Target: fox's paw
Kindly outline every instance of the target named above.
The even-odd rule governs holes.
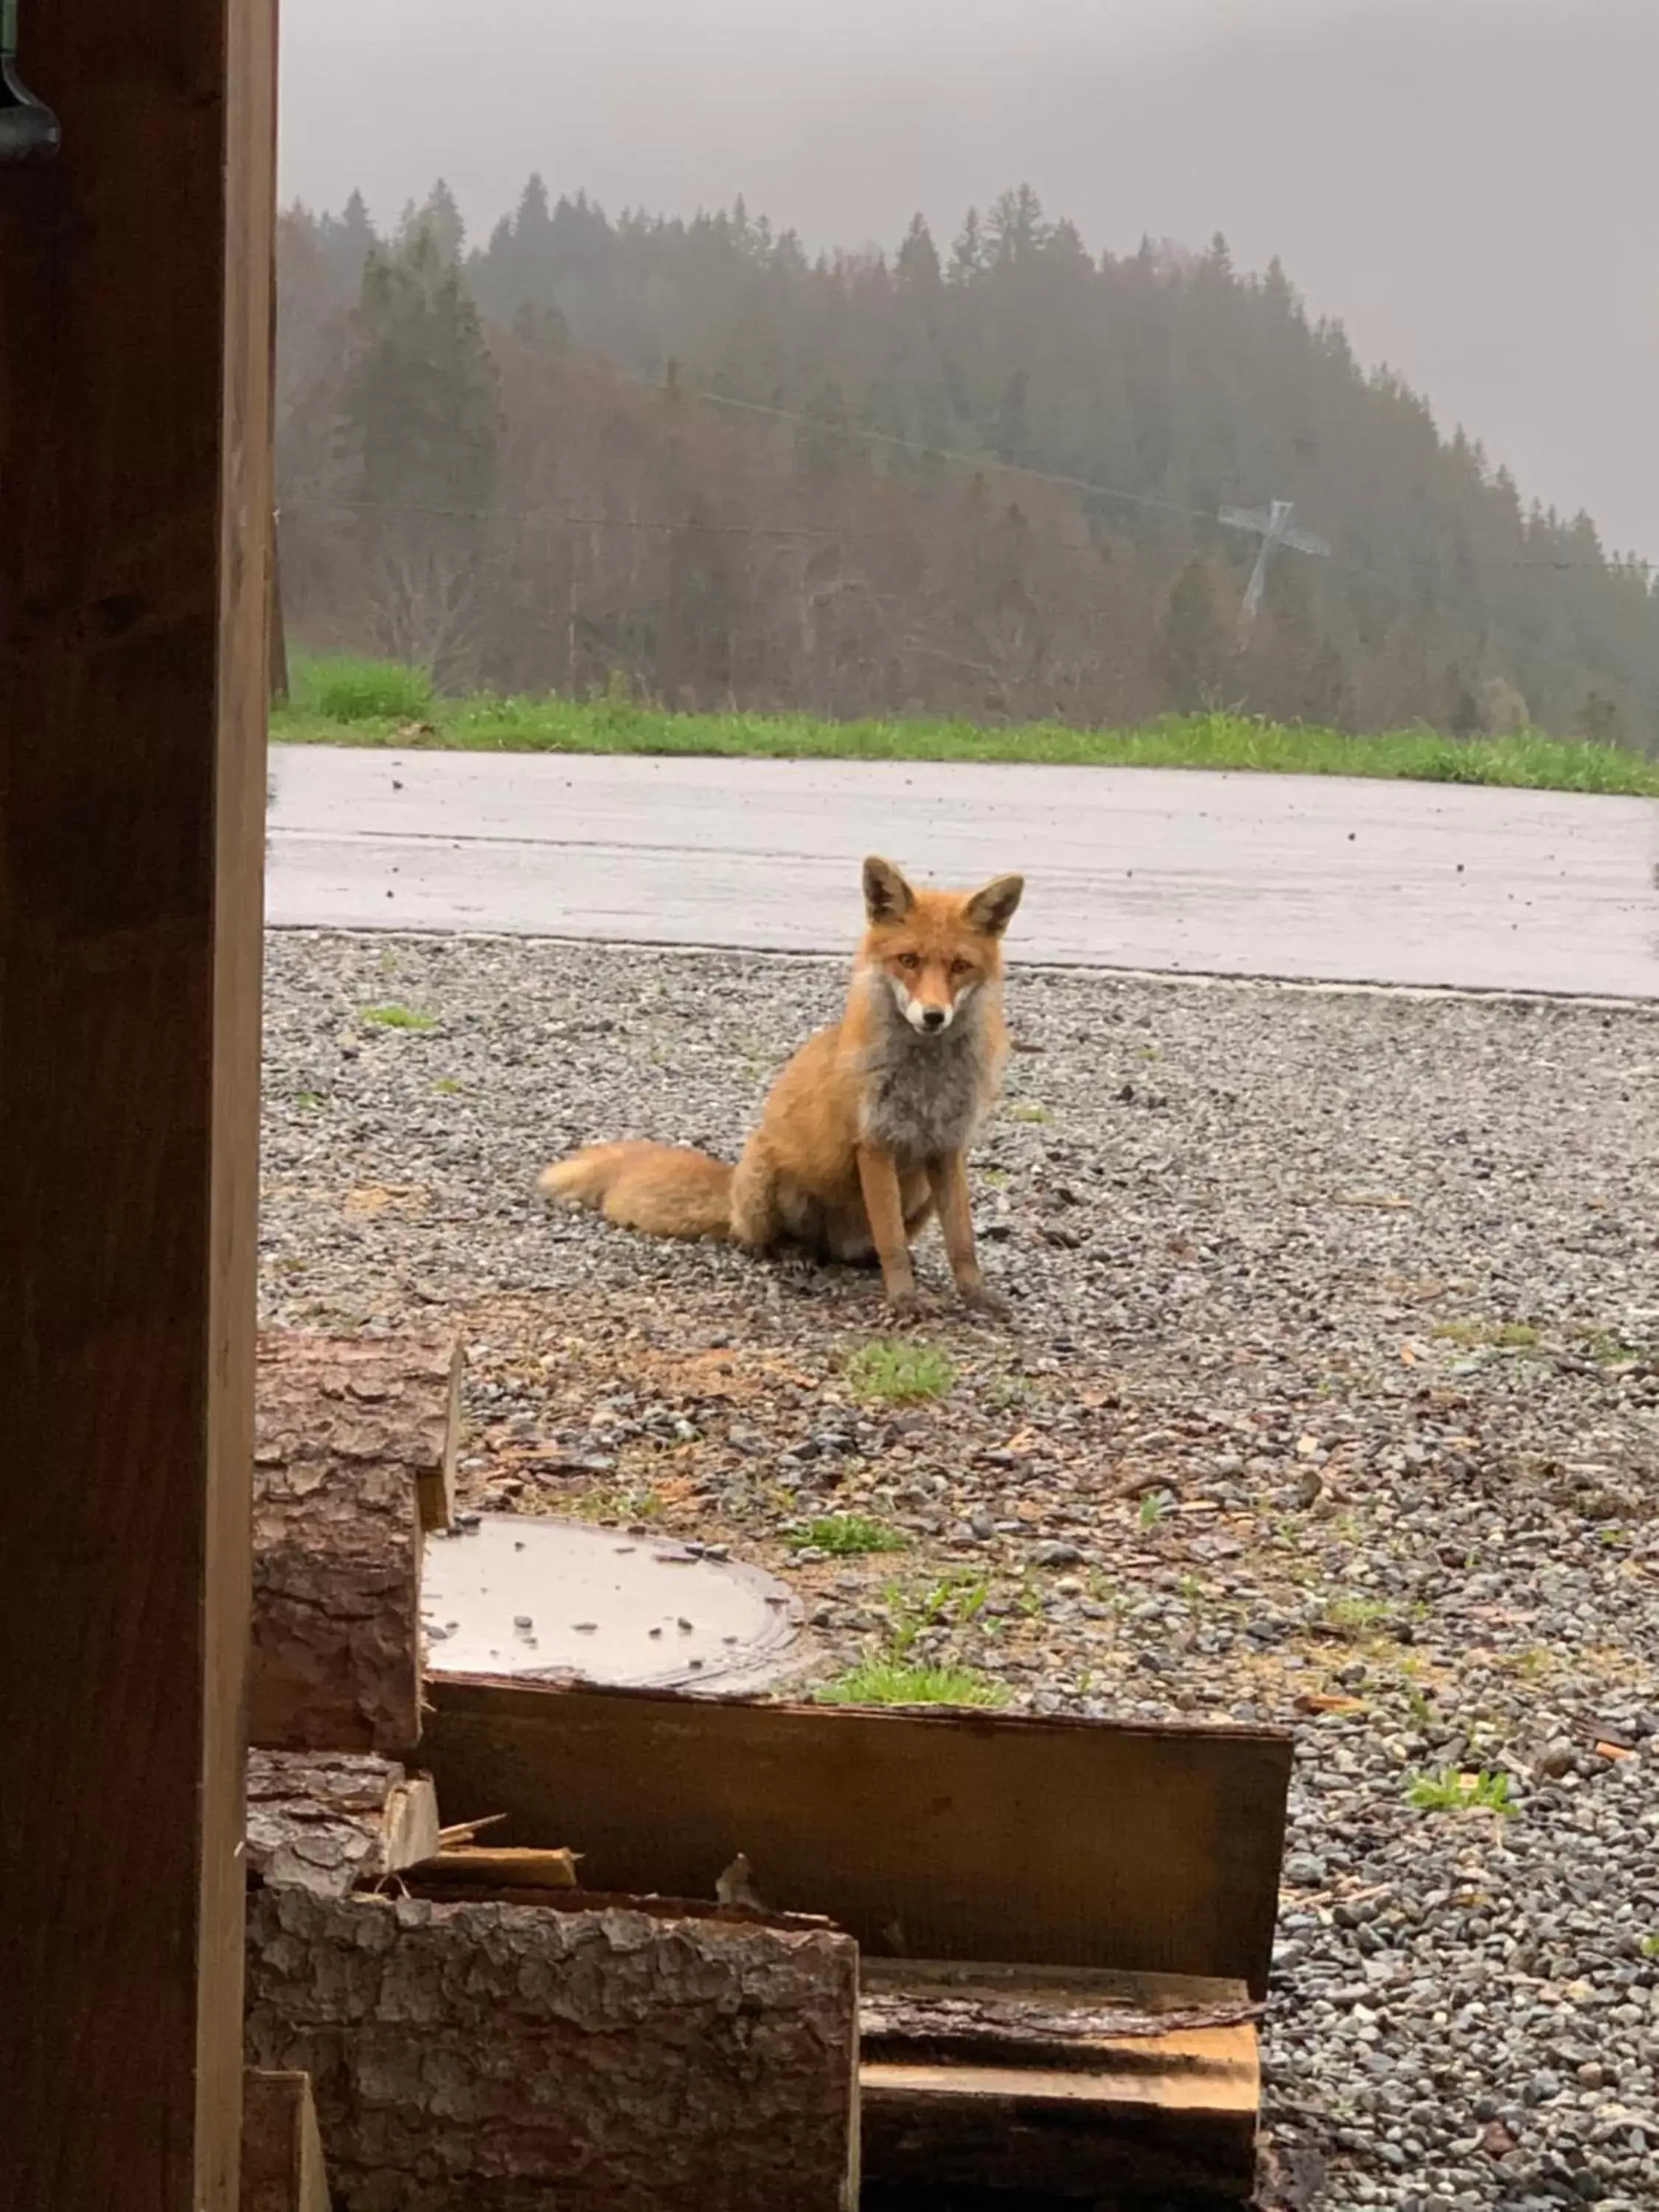
[[[922,1298],[916,1288],[912,1285],[902,1289],[888,1288],[884,1291],[885,1303],[896,1318],[915,1318],[920,1316],[924,1310]]]
[[[1007,1301],[982,1285],[962,1291],[962,1303],[971,1311],[994,1321],[1006,1322],[1011,1316],[1011,1309]]]

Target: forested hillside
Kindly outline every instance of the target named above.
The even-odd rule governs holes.
[[[626,685],[672,705],[793,707],[834,717],[909,713],[1106,724],[1214,703],[1368,730],[1423,720],[1459,732],[1534,723],[1659,750],[1659,607],[1644,570],[1609,556],[1589,520],[1540,513],[1476,445],[1439,434],[1427,404],[1393,376],[1358,364],[1339,326],[1311,319],[1281,270],[1241,276],[1218,239],[1202,257],[1149,245],[1130,259],[1099,258],[1022,189],[939,246],[918,220],[896,251],[817,258],[738,208],[689,222],[604,213],[579,196],[553,203],[538,179],[484,246],[470,247],[445,187],[380,239],[356,198],[338,216],[291,210],[281,223],[278,445],[284,582],[290,628],[306,640],[428,660],[446,685],[584,692]],[[1285,498],[1333,555],[1277,554],[1254,629],[1239,623],[1255,544],[1215,519],[1224,504],[1254,508]]]

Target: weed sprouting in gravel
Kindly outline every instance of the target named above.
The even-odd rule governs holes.
[[[1003,1685],[973,1668],[960,1666],[916,1666],[883,1658],[862,1662],[816,1692],[816,1701],[827,1705],[878,1706],[936,1705],[987,1708],[1005,1704],[1008,1693]]]
[[[360,1018],[366,1026],[392,1030],[424,1032],[433,1030],[438,1025],[434,1016],[394,1003],[368,1007],[362,1010]]]
[[[1483,1768],[1471,1776],[1448,1767],[1437,1774],[1418,1773],[1410,1778],[1407,1789],[1408,1802],[1418,1809],[1426,1812],[1482,1810],[1505,1817],[1517,1810],[1508,1774]]]
[[[897,1583],[889,1583],[880,1594],[890,1620],[890,1632],[887,1656],[896,1662],[906,1659],[924,1632],[964,1628],[980,1615],[990,1591],[984,1577],[965,1571],[945,1577],[921,1593],[908,1591]]]
[[[857,1513],[843,1513],[816,1519],[789,1540],[794,1548],[814,1548],[836,1557],[897,1552],[908,1548],[909,1539],[901,1531],[880,1521]]]
[[[1389,1619],[1389,1606],[1379,1600],[1361,1596],[1337,1596],[1327,1601],[1322,1620],[1327,1629],[1346,1638],[1352,1638],[1378,1632]]]
[[[948,1356],[936,1346],[901,1340],[876,1340],[860,1347],[847,1361],[847,1378],[856,1393],[865,1400],[895,1404],[936,1400],[946,1395],[955,1380],[955,1370]]]
[[[1435,1339],[1469,1350],[1482,1349],[1520,1351],[1536,1349],[1540,1340],[1540,1332],[1534,1325],[1516,1322],[1502,1323],[1475,1319],[1447,1320],[1437,1325],[1431,1333]]]

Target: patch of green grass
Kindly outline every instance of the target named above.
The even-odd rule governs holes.
[[[367,1025],[386,1030],[423,1032],[434,1030],[437,1026],[435,1017],[396,1004],[388,1004],[362,1009],[359,1018]]]
[[[1599,1365],[1608,1366],[1621,1365],[1643,1357],[1642,1348],[1627,1342],[1613,1331],[1598,1330],[1588,1333],[1580,1339],[1581,1347],[1584,1356]]]
[[[336,726],[352,733],[348,742],[364,742],[368,726],[426,721],[434,714],[434,691],[429,671],[392,662],[345,655],[297,655],[290,668],[290,702],[274,710],[272,726],[279,729],[289,717],[305,726]]]
[[[906,1660],[920,1635],[934,1628],[957,1629],[966,1626],[981,1613],[988,1595],[988,1584],[983,1577],[966,1571],[947,1577],[920,1595],[909,1593],[896,1583],[887,1585],[881,1595],[890,1616],[891,1630],[887,1656],[896,1662]]]
[[[1535,1349],[1540,1340],[1540,1332],[1534,1325],[1515,1322],[1501,1323],[1470,1319],[1445,1321],[1436,1325],[1431,1333],[1435,1340],[1449,1342],[1466,1349],[1488,1348],[1510,1350]]]
[[[1641,1947],[1643,1956],[1650,1959],[1659,1959],[1659,1931],[1647,1935],[1642,1939]]]
[[[313,1111],[323,1109],[326,1102],[321,1094],[309,1091],[303,1091],[296,1094],[295,1103],[301,1109]]]
[[[1434,1775],[1419,1773],[1409,1778],[1407,1799],[1415,1808],[1427,1812],[1480,1810],[1506,1817],[1518,1809],[1511,1796],[1509,1775],[1483,1768],[1477,1774],[1467,1777],[1449,1767]]]
[[[1139,1528],[1149,1531],[1158,1528],[1173,1510],[1174,1500],[1168,1490],[1157,1490],[1146,1492],[1140,1500],[1138,1516]]]
[[[875,1519],[854,1513],[843,1513],[816,1519],[787,1540],[796,1548],[816,1548],[837,1557],[898,1552],[908,1548],[909,1539],[902,1532]]]
[[[626,1524],[659,1518],[665,1510],[665,1501],[654,1488],[635,1490],[622,1486],[600,1486],[586,1491],[576,1503],[576,1510],[584,1518],[607,1523],[620,1522]]]
[[[466,1085],[458,1079],[451,1078],[441,1078],[435,1080],[433,1085],[434,1091],[441,1096],[466,1096]]]
[[[946,1395],[955,1380],[955,1370],[950,1358],[936,1346],[901,1340],[876,1340],[860,1347],[848,1360],[846,1370],[848,1383],[860,1398],[894,1405],[933,1400]]]
[[[1364,736],[1229,713],[1164,717],[1137,728],[1077,730],[1052,723],[987,728],[965,721],[916,719],[836,723],[800,715],[742,713],[674,714],[620,696],[580,701],[547,697],[434,699],[421,671],[396,670],[394,684],[384,663],[296,658],[291,701],[273,711],[272,733],[286,742],[426,746],[481,750],[1024,763],[1200,769],[1325,775],[1659,797],[1659,763],[1616,746],[1557,738],[1534,731],[1498,739],[1457,739],[1423,728]],[[431,721],[432,735],[400,732],[399,723]]]
[[[863,1662],[816,1692],[816,1702],[830,1705],[862,1706],[933,1705],[987,1708],[1004,1704],[1007,1693],[1002,1685],[975,1668],[959,1666],[912,1666],[895,1660],[874,1659]]]
[[[1011,1102],[1006,1108],[1006,1118],[1015,1122],[1038,1125],[1050,1125],[1054,1119],[1052,1110],[1040,1102],[1030,1100]]]
[[[1324,1609],[1324,1621],[1328,1627],[1345,1636],[1366,1633],[1377,1628],[1388,1620],[1390,1608],[1380,1600],[1355,1596],[1340,1596],[1328,1601]]]

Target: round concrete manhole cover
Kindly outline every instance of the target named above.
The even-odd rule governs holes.
[[[486,1674],[529,1680],[578,1677],[596,1684],[635,1687],[753,1686],[781,1670],[800,1620],[798,1601],[785,1586],[756,1568],[704,1555],[686,1545],[582,1524],[503,1515],[489,1516],[428,1539],[423,1564],[422,1606],[428,1672],[435,1675]]]

